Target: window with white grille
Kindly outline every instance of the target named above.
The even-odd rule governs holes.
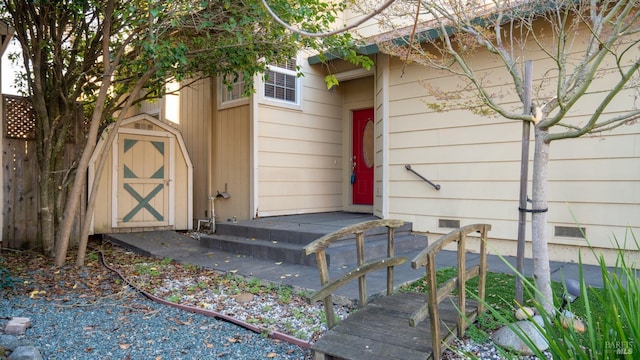
[[[218,83],[218,93],[217,98],[219,109],[223,109],[243,105],[248,103],[249,99],[245,92],[246,84],[243,74],[228,74],[225,79],[219,78]]]
[[[291,59],[284,63],[273,64],[268,66],[268,70],[265,72],[263,80],[263,96],[265,100],[272,100],[278,102],[282,102],[286,104],[298,105],[300,101],[300,88],[301,88],[296,59]]]
[[[226,77],[226,81],[221,81],[220,83],[221,99],[223,104],[233,102],[239,100],[245,99],[244,93],[245,83],[244,78],[242,74],[236,74],[234,75],[229,75]]]

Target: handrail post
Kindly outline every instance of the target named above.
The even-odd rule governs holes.
[[[466,234],[460,231],[458,243],[458,252],[457,256],[458,266],[458,304],[457,329],[458,337],[462,338],[464,336],[466,311]]]
[[[428,286],[428,311],[430,319],[430,325],[432,336],[433,359],[440,359],[441,355],[440,324],[438,304],[438,291],[436,279],[435,258],[436,253],[428,253],[426,260],[426,271]]]
[[[329,282],[328,264],[326,258],[326,252],[322,249],[316,253],[316,257],[317,265],[319,270],[319,274],[321,286],[323,286]],[[333,306],[332,295],[329,295],[323,299],[324,305],[327,324],[328,329],[334,328],[335,324],[335,316]]]
[[[388,231],[387,238],[388,236],[387,243],[387,258],[393,258],[395,253],[394,246],[394,227],[387,227]],[[392,295],[393,291],[394,283],[394,267],[387,267],[387,295]]]
[[[487,226],[483,226],[481,231],[480,242],[479,274],[478,295],[480,301],[478,301],[477,309],[478,313],[482,313],[484,310],[485,290],[486,286],[487,260],[487,241],[488,231]]]
[[[426,317],[427,312],[431,320],[430,325],[432,337],[432,355],[434,359],[439,359],[442,351],[440,332],[440,322],[438,304],[456,289],[458,290],[456,323],[458,336],[462,337],[468,324],[466,316],[470,316],[469,323],[473,321],[477,315],[484,311],[482,304],[485,296],[485,290],[487,266],[486,260],[487,254],[487,239],[491,224],[473,224],[454,230],[440,238],[414,257],[411,263],[412,268],[416,269],[425,265],[428,291],[426,304],[414,311],[409,320],[410,326],[415,326]],[[457,242],[457,277],[447,282],[438,289],[436,281],[435,256],[446,246],[455,241]],[[471,268],[467,274],[466,266],[466,241],[467,235],[476,232],[480,233],[480,264]],[[480,299],[477,310],[470,314],[466,313],[466,279],[479,275],[478,295]]]
[[[357,264],[358,266],[362,266],[365,261],[364,246],[364,232],[357,232],[356,235],[356,242]],[[365,275],[363,275],[358,278],[359,292],[359,298],[360,306],[364,306],[367,304],[367,300],[366,279]]]

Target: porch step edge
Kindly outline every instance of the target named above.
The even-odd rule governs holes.
[[[328,266],[331,268],[337,268],[345,266],[354,265],[357,258],[356,248],[354,242],[339,242],[326,249]],[[425,235],[411,234],[404,234],[394,237],[394,252],[396,255],[424,249],[428,246],[428,239]],[[382,239],[367,239],[365,242],[365,253],[367,257],[365,261],[378,258],[386,257],[387,251],[387,238]]]
[[[214,234],[200,237],[200,247],[250,256],[259,259],[310,266],[316,266],[316,256],[306,256],[303,252],[303,245],[276,241],[268,241],[252,238],[246,238],[235,236]],[[328,264],[330,268],[355,265],[357,257],[355,243],[347,241],[342,241],[334,244],[326,250]],[[425,248],[429,242],[425,236],[413,234],[406,234],[395,237],[394,246],[396,254],[400,254]],[[387,239],[372,239],[368,238],[365,242],[365,252],[369,259],[385,257],[387,250]]]
[[[328,231],[327,227],[319,226],[315,226],[298,228],[290,227],[275,228],[271,227],[249,226],[241,224],[225,223],[217,223],[215,236],[230,236],[267,241],[273,241],[289,243],[293,244],[306,245],[334,231],[338,230],[338,228]],[[381,239],[386,239],[387,235],[386,227],[378,227],[365,232],[365,238],[374,240]],[[396,229],[394,233],[395,237],[412,234],[412,223],[405,223],[404,225]],[[343,237],[340,241],[354,239],[355,235]]]
[[[202,236],[200,239],[200,246],[206,248],[250,256],[257,259],[280,261],[288,263],[315,266],[315,258],[310,256],[305,256],[302,251],[302,246],[298,244],[293,244],[285,242],[273,241],[268,241],[260,239],[248,238],[237,236],[214,234],[212,235]]]

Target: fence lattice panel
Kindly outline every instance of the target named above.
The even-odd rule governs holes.
[[[38,236],[39,212],[39,186],[40,178],[38,162],[36,152],[35,131],[36,123],[34,113],[28,98],[8,95],[2,95],[3,101],[3,136],[2,140],[3,182],[3,223],[1,243],[2,247],[17,249],[31,249],[40,247]],[[77,143],[67,142],[65,151],[64,168],[70,168],[76,156]],[[72,243],[77,243],[81,216],[77,216]],[[84,213],[86,199],[82,198],[80,214]]]

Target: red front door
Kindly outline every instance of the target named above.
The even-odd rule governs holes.
[[[374,113],[373,109],[365,109],[353,112],[353,137],[352,142],[353,146],[352,151],[352,173],[351,177],[352,191],[352,200],[353,204],[366,205],[373,205],[374,173],[374,124],[373,117]]]

